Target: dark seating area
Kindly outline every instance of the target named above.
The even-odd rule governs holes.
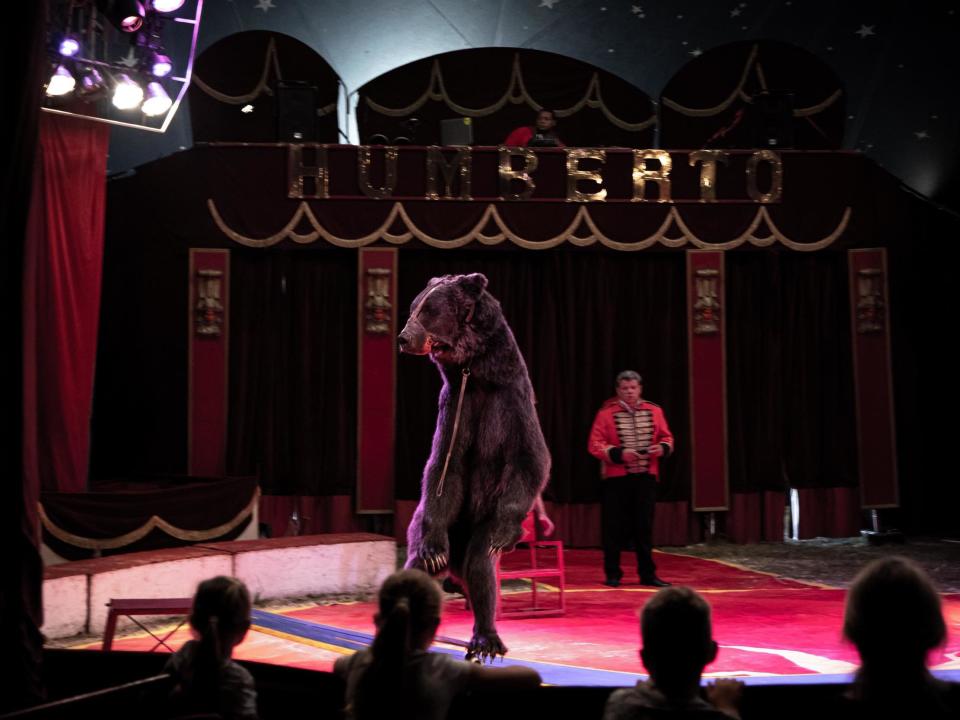
[[[168,656],[160,653],[84,651],[49,649],[44,652],[44,666],[50,701],[65,699],[155,676],[160,673]],[[448,717],[463,720],[474,720],[542,717],[601,718],[606,700],[614,688],[600,687],[545,687],[530,691],[506,691],[462,696],[455,701]],[[305,713],[314,718],[339,718],[343,700],[343,685],[333,674],[259,663],[242,663],[256,679],[260,717],[264,720],[300,717]],[[742,719],[776,717],[787,720],[810,717],[836,701],[846,689],[846,684],[766,684],[748,685],[743,698]],[[101,720],[149,716],[149,697],[164,688],[161,683],[147,687],[133,687],[117,693],[96,697],[19,716],[32,718],[95,717]]]

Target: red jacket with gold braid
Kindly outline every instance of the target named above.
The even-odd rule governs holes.
[[[643,451],[657,444],[664,446],[664,458],[673,452],[674,439],[660,406],[643,399],[632,409],[615,397],[606,401],[597,414],[591,429],[587,451],[602,461],[603,477],[618,477],[635,473],[648,473],[658,478],[659,470],[659,458],[646,455]],[[623,463],[622,451],[629,448],[641,452],[640,460]]]

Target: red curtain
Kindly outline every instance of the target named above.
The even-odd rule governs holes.
[[[765,490],[764,491],[732,493],[730,510],[723,519],[725,523],[725,533],[729,540],[736,543],[754,543],[768,541],[782,541],[784,534],[784,512],[786,500],[785,493],[781,491]]]
[[[259,504],[259,523],[269,525],[271,537],[284,537],[315,534],[363,532],[362,519],[353,512],[353,499],[348,495],[318,496],[292,496],[262,495]],[[297,512],[294,517],[294,508]]]
[[[109,138],[109,126],[77,118],[41,114],[38,146],[25,251],[24,286],[24,468],[28,482],[45,490],[75,492],[87,489],[90,422],[99,313],[103,245],[106,162]]]

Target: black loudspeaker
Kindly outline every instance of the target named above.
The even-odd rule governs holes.
[[[317,106],[318,88],[305,82],[280,81],[277,87],[277,141],[282,142],[315,142],[318,138]]]
[[[795,144],[793,111],[794,107],[794,97],[791,91],[766,91],[754,95],[751,115],[752,133],[755,147],[775,149],[780,148],[792,148]]]

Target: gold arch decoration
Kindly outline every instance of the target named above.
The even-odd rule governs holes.
[[[111,538],[89,538],[71,533],[55,524],[47,515],[42,504],[38,502],[38,512],[44,528],[57,539],[76,547],[95,551],[111,550],[126,546],[140,540],[156,528],[179,540],[191,542],[199,542],[218,538],[235,529],[252,514],[260,498],[260,489],[256,487],[249,503],[232,519],[218,526],[204,530],[188,530],[177,527],[156,515],[151,516],[147,522],[130,532]]]
[[[208,210],[217,227],[234,242],[252,248],[267,248],[288,238],[297,244],[309,244],[321,239],[340,248],[360,248],[382,239],[392,245],[402,245],[414,239],[434,248],[457,249],[475,240],[485,245],[497,245],[508,241],[524,249],[535,250],[551,249],[566,242],[582,248],[597,243],[614,250],[628,252],[648,249],[657,243],[672,248],[679,248],[689,244],[701,249],[732,250],[746,243],[759,247],[768,247],[778,242],[793,251],[810,252],[826,248],[842,235],[850,221],[853,209],[847,205],[834,231],[815,242],[798,242],[783,234],[777,227],[765,206],[760,206],[747,229],[736,238],[720,243],[705,241],[691,231],[676,206],[672,206],[658,229],[646,238],[631,242],[617,241],[604,234],[595,223],[586,205],[581,206],[567,228],[552,238],[541,240],[529,240],[513,232],[505,222],[494,204],[488,204],[477,223],[469,231],[458,237],[449,239],[435,238],[422,230],[412,221],[401,202],[395,202],[383,223],[376,229],[362,237],[348,238],[336,236],[322,225],[306,202],[301,202],[287,224],[276,233],[264,238],[254,238],[237,233],[224,221],[212,199],[207,199]],[[301,233],[296,230],[304,219],[313,227],[311,232]],[[398,219],[406,230],[397,234],[388,231]],[[483,232],[491,221],[499,231],[490,235]]]
[[[463,116],[474,117],[488,116],[500,110],[509,102],[515,104],[526,104],[534,110],[539,111],[544,107],[531,96],[526,88],[520,64],[519,54],[515,54],[509,83],[507,88],[499,100],[490,105],[480,108],[470,108],[456,103],[447,91],[438,59],[434,59],[427,88],[412,104],[401,108],[391,108],[381,105],[367,96],[366,103],[371,109],[380,114],[392,117],[403,117],[411,114],[424,105],[428,100],[442,101],[451,109]],[[631,123],[613,114],[603,100],[598,72],[594,72],[581,99],[569,107],[555,110],[556,116],[561,118],[573,115],[584,107],[599,108],[607,119],[616,126],[627,131],[637,132],[654,125],[657,121],[655,113],[642,122]]]
[[[219,91],[207,84],[195,72],[192,78],[193,84],[199,89],[214,99],[227,104],[236,105],[242,105],[252,102],[262,94],[273,95],[273,90],[269,87],[270,72],[272,68],[274,78],[280,82],[283,78],[276,47],[275,39],[271,37],[268,42],[260,78],[256,85],[248,92],[237,95],[229,95]],[[317,110],[318,116],[324,116],[336,111],[337,103],[333,102]]]
[[[759,48],[754,44],[746,61],[738,83],[724,101],[714,106],[705,108],[694,108],[683,105],[666,97],[662,97],[662,104],[670,109],[689,117],[707,117],[719,114],[725,110],[738,98],[747,103],[753,103],[753,97],[745,92],[744,87],[752,69],[756,72],[761,88],[767,89],[766,79],[758,59]],[[836,102],[842,95],[842,89],[838,89],[819,103],[803,108],[794,108],[793,117],[808,117],[819,113]]]

